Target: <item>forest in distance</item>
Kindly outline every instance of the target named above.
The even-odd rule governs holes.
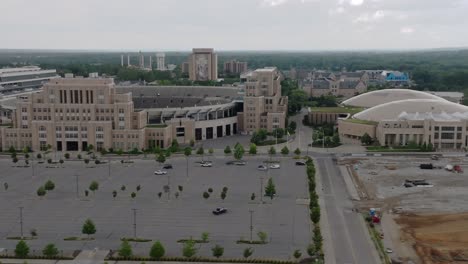
[[[318,69],[334,71],[341,71],[344,67],[348,71],[379,69],[397,70],[409,73],[416,85],[413,89],[440,91],[459,91],[468,94],[468,49],[436,49],[434,50],[408,51],[368,51],[338,52],[300,52],[246,51],[218,52],[218,67],[221,74],[224,62],[235,59],[248,62],[248,68],[253,69],[268,66],[275,66],[284,71],[294,68],[299,69]],[[165,80],[183,77],[180,73],[180,67],[176,71],[176,76],[161,72],[154,71],[146,76],[142,73],[134,72],[120,67],[120,55],[128,53],[109,52],[32,50],[0,50],[0,67],[9,67],[25,65],[37,65],[43,68],[54,68],[61,74],[70,72],[79,75],[86,76],[91,72],[97,72],[120,77],[136,78],[153,80]],[[182,62],[186,61],[190,52],[166,52],[166,64],[174,64],[179,66]],[[138,58],[138,52],[131,52],[131,64],[136,65]],[[155,56],[155,52],[142,52],[146,57],[150,55]]]

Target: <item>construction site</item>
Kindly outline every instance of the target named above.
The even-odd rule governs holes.
[[[468,263],[468,174],[463,172],[468,168],[468,159],[463,155],[439,155],[383,156],[378,154],[370,156],[350,156],[338,158],[337,162],[342,171],[350,193],[355,202],[357,208],[363,215],[369,223],[369,230],[378,238],[373,240],[380,252],[383,263],[419,263],[423,264]]]

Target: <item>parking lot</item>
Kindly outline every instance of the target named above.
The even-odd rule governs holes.
[[[106,164],[86,166],[83,161],[65,161],[62,168],[46,168],[46,164],[35,164],[34,175],[31,167],[25,168],[14,167],[10,159],[0,159],[0,239],[3,247],[13,249],[18,240],[6,240],[7,236],[20,236],[20,207],[23,207],[23,227],[26,237],[31,229],[37,229],[38,239],[27,241],[33,250],[41,250],[48,243],[55,243],[60,250],[68,251],[78,249],[117,249],[120,244],[120,237],[133,237],[133,209],[136,209],[136,237],[160,240],[166,248],[166,256],[180,256],[182,246],[176,240],[191,238],[199,239],[202,232],[210,232],[210,243],[200,245],[199,255],[211,257],[211,247],[218,244],[224,247],[226,257],[240,258],[244,249],[250,245],[235,243],[241,238],[250,239],[250,209],[252,212],[253,238],[257,239],[256,232],[267,232],[269,244],[252,246],[255,250],[253,257],[263,257],[289,259],[294,249],[301,249],[304,254],[311,237],[308,202],[303,199],[308,197],[305,168],[301,166],[294,166],[294,159],[280,157],[272,158],[280,162],[282,168],[263,172],[255,168],[269,157],[246,157],[246,166],[225,165],[233,157],[204,157],[213,162],[213,167],[203,169],[198,162],[202,159],[193,155],[189,160],[188,178],[185,157],[170,157],[167,162],[175,166],[165,175],[154,175],[155,170],[160,169],[160,165],[153,160],[135,160],[133,164],[122,164],[117,160],[112,161],[110,166]],[[93,241],[64,241],[64,237],[81,236],[82,225],[88,217],[96,223],[97,232]],[[260,203],[261,178],[265,187],[270,176],[274,180],[277,194],[275,198],[263,197],[265,203]],[[36,194],[36,190],[50,178],[57,186],[40,199]],[[152,242],[146,243],[132,243],[135,254],[147,255]],[[99,189],[85,197],[85,191],[93,180],[99,182]],[[227,207],[228,213],[216,216],[211,213],[217,207]],[[226,200],[222,200],[220,195],[223,187],[228,187]],[[203,198],[203,193],[211,187],[213,191],[208,199]],[[169,183],[171,192],[166,194],[163,187]],[[136,198],[131,198],[131,192],[136,192]],[[184,191],[178,192],[178,186],[182,186]],[[115,199],[112,194],[114,190],[118,192]],[[253,192],[256,196],[255,200],[250,200]],[[4,183],[8,183],[8,190],[4,189]],[[139,184],[142,190],[135,190]],[[121,190],[122,185],[126,187],[125,191]],[[159,199],[158,192],[163,193]]]

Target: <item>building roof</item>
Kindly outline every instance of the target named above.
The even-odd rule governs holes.
[[[385,89],[381,90],[373,91],[356,96],[346,100],[342,104],[344,105],[368,108],[395,101],[410,99],[426,99],[439,100],[446,101],[446,100],[438,96],[423,92],[414,90],[406,89]]]
[[[340,89],[355,89],[358,84],[362,82],[360,81],[344,80],[345,81],[341,81],[339,86]]]
[[[451,102],[441,99],[407,99],[405,100],[395,101],[379,105],[365,110],[354,115],[353,118],[362,120],[378,122],[384,120],[397,120],[402,117],[402,114],[412,113],[427,114],[437,115],[438,114],[444,114],[463,113],[468,112],[468,107],[463,105]]]

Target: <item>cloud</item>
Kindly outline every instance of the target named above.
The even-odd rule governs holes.
[[[412,27],[405,26],[405,27],[400,28],[400,33],[405,34],[411,34],[415,32],[415,29]]]
[[[329,14],[332,15],[338,14],[342,14],[346,12],[345,8],[341,6],[338,7],[333,9],[331,9],[329,10]]]
[[[263,0],[262,4],[267,6],[273,7],[281,5],[286,3],[287,2],[289,1],[287,0]]]
[[[361,6],[364,2],[364,0],[350,0],[349,3],[350,5],[355,6]]]
[[[359,22],[366,23],[375,22],[384,18],[385,16],[385,15],[384,11],[380,10],[378,10],[371,14],[366,13],[359,16],[355,19],[352,21],[355,23],[361,23]]]

